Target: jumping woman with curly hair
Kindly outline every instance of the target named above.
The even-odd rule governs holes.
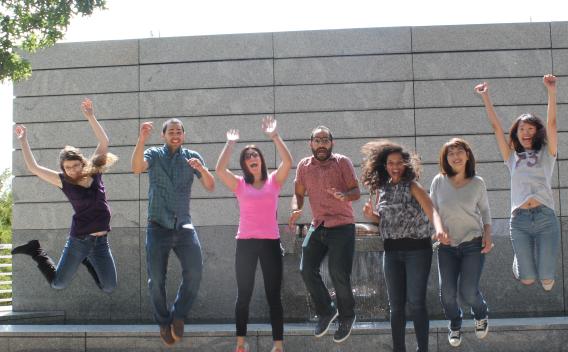
[[[384,240],[383,270],[387,287],[390,309],[390,318],[393,343],[393,351],[406,351],[405,342],[406,317],[405,313],[407,301],[413,320],[419,352],[428,351],[429,320],[426,305],[426,293],[432,258],[431,223],[435,229],[434,238],[445,240],[447,237],[443,230],[441,221],[427,193],[417,181],[420,170],[420,163],[417,157],[406,150],[401,146],[387,140],[377,140],[365,144],[362,148],[364,158],[362,176],[362,183],[369,188],[371,195],[375,194],[377,199],[373,202],[372,195],[363,208],[364,217],[379,225],[379,232]]]

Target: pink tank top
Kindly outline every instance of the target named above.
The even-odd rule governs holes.
[[[267,180],[261,189],[257,189],[244,181],[244,178],[240,177],[235,193],[238,201],[240,213],[239,226],[236,239],[279,239],[279,230],[277,220],[277,211],[279,194],[281,187],[275,180],[275,171],[270,173]]]

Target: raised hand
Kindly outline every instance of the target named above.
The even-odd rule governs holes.
[[[19,141],[20,140],[24,140],[27,138],[26,131],[26,127],[23,125],[17,125],[15,129],[15,133]]]
[[[85,98],[81,104],[81,110],[85,117],[90,118],[94,117],[94,113],[93,104],[91,100],[87,98]]]
[[[153,129],[153,122],[145,122],[141,124],[140,131],[140,138],[145,141],[151,134],[151,133]]]
[[[274,117],[270,115],[266,116],[262,119],[262,129],[265,134],[270,138],[272,138],[277,134],[276,130],[277,124],[276,118],[275,120]]]
[[[487,94],[489,90],[489,86],[487,82],[482,82],[484,83],[479,84],[474,87],[475,92],[478,94],[482,95]]]
[[[556,84],[557,80],[556,76],[555,76],[551,74],[546,74],[548,75],[543,76],[543,82],[548,91],[556,91]]]
[[[226,136],[228,142],[232,142],[233,143],[237,142],[240,138],[239,130],[237,129],[231,129],[227,131]]]

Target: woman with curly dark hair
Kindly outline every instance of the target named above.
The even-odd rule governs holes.
[[[542,80],[548,92],[548,102],[546,127],[538,116],[531,114],[523,114],[516,119],[510,129],[508,141],[506,140],[503,129],[489,96],[489,86],[487,81],[476,86],[475,91],[482,97],[488,118],[493,128],[502,157],[510,172],[511,180],[511,209],[510,234],[514,252],[513,267],[513,276],[525,285],[532,285],[536,280],[540,280],[543,289],[549,292],[554,286],[556,263],[560,246],[560,224],[554,210],[554,197],[551,186],[554,167],[557,156],[557,123],[556,112],[557,78],[552,75],[545,75]]]
[[[420,352],[428,351],[428,342],[429,320],[426,305],[426,293],[432,258],[431,223],[435,229],[434,238],[447,240],[440,219],[427,193],[417,181],[420,170],[420,162],[416,156],[412,155],[401,146],[387,140],[376,140],[365,144],[362,149],[365,159],[363,163],[362,182],[370,191],[371,195],[375,194],[378,198],[373,202],[371,197],[364,207],[363,212],[366,218],[379,226],[379,232],[384,240],[383,268],[390,306],[390,317],[393,342],[393,351],[405,351],[406,301],[408,303],[413,319],[418,348]]]

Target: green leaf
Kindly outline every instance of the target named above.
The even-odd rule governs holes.
[[[86,16],[91,15],[95,9],[105,9],[106,0],[0,0],[0,83],[6,80],[19,81],[30,77],[32,71],[30,63],[14,52],[19,48],[27,52],[32,53],[38,49],[52,46],[63,37],[72,17],[77,15]]]

